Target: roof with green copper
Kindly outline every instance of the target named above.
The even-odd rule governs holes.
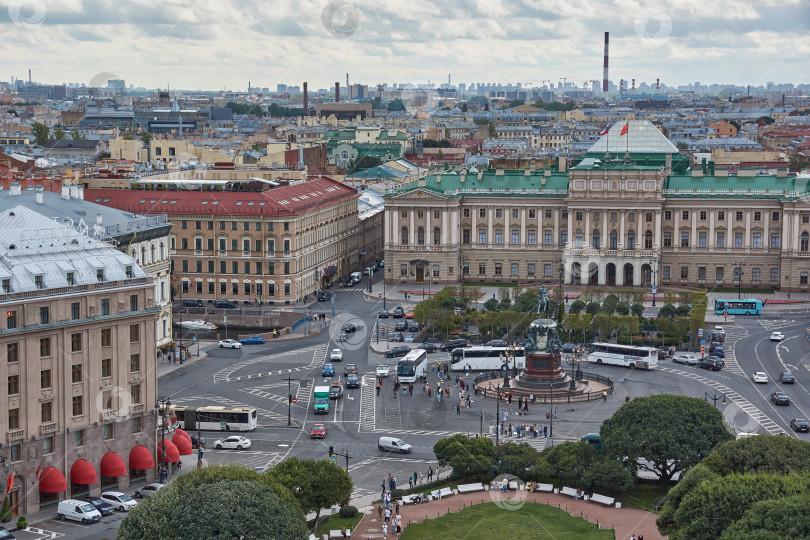
[[[739,176],[735,175],[725,176],[707,175],[695,177],[688,175],[672,175],[665,180],[663,194],[667,198],[697,198],[776,199],[792,199],[808,196],[808,178],[782,177],[771,175],[749,176]]]
[[[527,176],[524,170],[503,170],[503,175],[496,175],[496,169],[484,170],[481,180],[476,173],[464,175],[450,172],[427,177],[424,181],[424,186],[420,186],[418,181],[389,192],[386,197],[396,196],[418,189],[424,189],[448,197],[472,196],[477,195],[507,197],[566,197],[568,192],[568,179],[567,174],[554,172],[547,176],[541,169]]]

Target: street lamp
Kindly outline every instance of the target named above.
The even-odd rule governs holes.
[[[506,367],[505,368],[503,386],[504,389],[510,388],[509,373],[509,364],[511,360],[514,366],[515,356],[515,351],[516,347],[513,343],[513,345],[508,346],[506,350],[500,353],[501,365]]]
[[[722,394],[722,396],[717,396],[716,392],[711,397],[706,391],[704,394],[704,401],[712,400],[716,409],[717,407],[717,401],[720,400],[723,405],[727,404],[727,399],[725,394]]]
[[[656,294],[657,284],[656,275],[657,271],[656,267],[657,259],[653,258],[650,261],[652,282],[651,286],[652,292],[652,307],[656,307]]]
[[[577,375],[579,371],[579,363],[581,360],[581,355],[585,348],[580,345],[575,347],[570,358],[571,368],[572,369],[571,378],[569,386],[569,390],[572,391],[576,389],[576,383]]]
[[[743,261],[736,261],[735,264],[737,272],[738,288],[738,299],[741,299],[741,285],[743,273],[742,267],[747,266]]]
[[[170,397],[157,400],[156,408],[161,410],[162,415],[161,430],[161,445],[160,460],[159,479],[159,483],[164,484],[167,482],[168,473],[166,467],[166,450],[165,443],[166,421],[166,410],[171,404]]]

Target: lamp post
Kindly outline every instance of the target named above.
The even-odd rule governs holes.
[[[743,261],[736,261],[735,264],[737,272],[737,276],[736,277],[738,281],[738,299],[741,299],[741,285],[743,273],[742,267],[747,266]]]
[[[717,407],[717,401],[720,400],[723,405],[727,404],[727,399],[725,394],[722,394],[722,396],[717,396],[716,392],[711,397],[706,391],[704,394],[704,401],[712,400],[716,409]]]
[[[373,271],[370,267],[369,269],[369,273],[368,288],[368,292],[371,293],[372,291],[372,283]]]
[[[165,443],[166,421],[166,410],[171,404],[170,397],[157,400],[156,408],[160,409],[162,414],[161,431],[161,445],[160,460],[159,479],[159,483],[164,484],[166,483],[168,474],[166,466],[166,450]]]
[[[311,329],[310,325],[312,320],[312,306],[309,306],[309,310],[308,327],[308,335],[311,334]]]
[[[505,366],[503,386],[504,389],[510,388],[509,372],[509,368],[510,360],[514,363],[515,353],[515,344],[508,346],[506,350],[499,355],[501,359],[502,366]]]
[[[579,370],[580,355],[584,349],[579,344],[573,351],[570,360],[572,372],[569,386],[569,390],[572,391],[576,389],[576,374]]]
[[[182,301],[183,288],[185,283],[181,276],[180,281],[180,308],[179,312],[180,318],[179,322],[180,324],[178,331],[179,341],[179,350],[178,354],[180,363],[183,364],[183,357],[182,350],[183,352],[182,339],[182,314],[183,310]]]
[[[657,275],[657,259],[653,258],[650,261],[652,281],[651,285],[652,293],[652,307],[656,307],[656,301],[657,281],[656,279]]]

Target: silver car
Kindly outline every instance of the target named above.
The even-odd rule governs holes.
[[[673,362],[688,365],[699,365],[699,360],[694,355],[686,354],[681,355],[673,357]]]
[[[411,343],[415,342],[415,334],[411,333],[408,333],[404,335],[404,342]]]
[[[164,484],[158,483],[151,483],[140,487],[136,490],[134,495],[137,499],[151,496],[159,490],[164,487]]]

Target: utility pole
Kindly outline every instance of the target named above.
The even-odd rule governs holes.
[[[329,450],[329,456],[332,463],[336,463],[338,455],[345,458],[346,465],[345,469],[347,474],[349,473],[349,462],[350,456],[347,450],[342,453],[334,451],[334,447],[330,445]]]
[[[741,285],[743,274],[742,266],[743,268],[747,264],[740,260],[735,262],[735,266],[738,271],[738,276],[736,276],[738,280],[738,299],[741,299]]]
[[[288,375],[287,379],[288,385],[288,420],[287,425],[290,426],[291,424],[291,410],[293,402],[293,398],[291,392],[291,381],[299,381],[299,388],[307,388],[307,381],[297,378],[292,378]]]
[[[500,410],[500,390],[499,388],[495,391],[499,393],[496,396],[496,450],[499,444],[499,436],[501,427]]]

